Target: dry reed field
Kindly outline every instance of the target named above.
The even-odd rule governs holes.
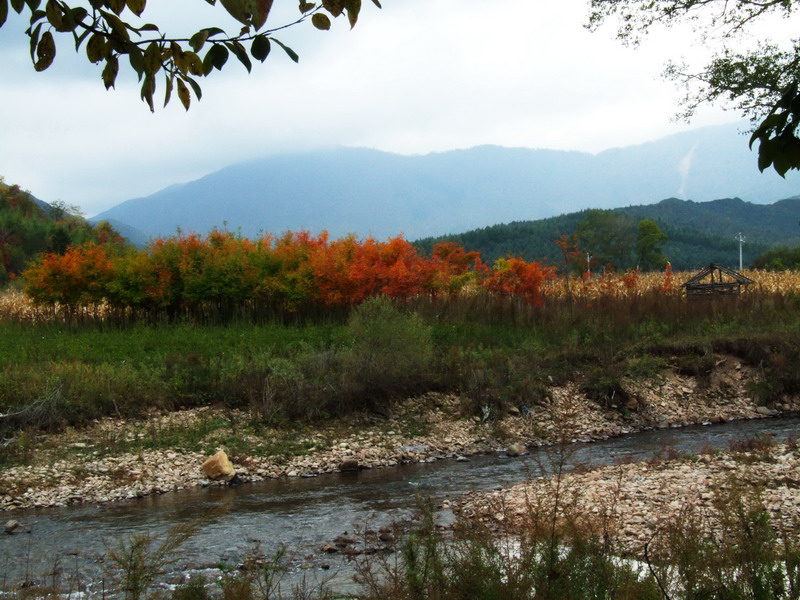
[[[28,295],[24,291],[12,288],[8,288],[0,293],[0,321],[11,321],[28,324],[36,324],[63,321],[69,318],[82,317],[89,320],[104,320],[109,314],[109,307],[105,304],[93,305],[78,307],[69,307],[57,304],[49,305],[38,304]]]
[[[695,272],[652,272],[644,273],[628,272],[626,273],[611,273],[585,278],[566,278],[560,277],[547,282],[544,287],[544,298],[559,299],[570,296],[574,299],[583,300],[594,300],[602,298],[627,298],[647,295],[657,292],[667,295],[678,296],[683,295],[682,284],[693,276]],[[759,270],[743,270],[742,274],[754,280],[757,284],[749,289],[748,293],[790,294],[800,292],[800,271],[785,271],[779,272]]]
[[[545,282],[543,286],[543,300],[545,304],[567,298],[588,301],[603,299],[628,299],[657,293],[677,298],[684,295],[681,285],[693,276],[694,272],[652,272],[644,273],[628,272],[596,275],[589,277],[559,277]],[[101,320],[110,317],[113,311],[105,304],[71,307],[58,304],[37,304],[24,291],[9,288],[0,293],[0,319],[32,324],[72,319]],[[800,292],[800,271],[781,271],[745,270],[741,273],[757,282],[748,290],[747,294],[794,294]],[[464,292],[477,293],[479,288],[470,285]]]

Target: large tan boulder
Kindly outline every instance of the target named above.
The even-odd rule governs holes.
[[[208,458],[202,465],[202,469],[208,478],[214,480],[231,480],[235,475],[235,471],[225,452],[220,450],[215,454]]]

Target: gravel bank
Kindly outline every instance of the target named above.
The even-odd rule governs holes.
[[[669,522],[674,523],[680,514],[684,519],[687,511],[704,516],[704,522],[714,524],[719,502],[731,497],[740,497],[747,490],[757,490],[764,505],[771,513],[773,523],[782,530],[794,530],[800,522],[800,451],[795,443],[736,451],[605,467],[583,473],[572,473],[561,477],[559,489],[564,502],[571,514],[609,523],[622,548],[635,555],[641,555],[646,544]],[[464,516],[483,521],[503,522],[512,526],[523,523],[533,502],[553,497],[554,479],[543,477],[510,488],[485,494],[474,494],[461,500],[459,509]]]
[[[545,405],[515,410],[487,422],[463,415],[459,399],[456,395],[431,394],[397,403],[389,416],[362,415],[289,435],[295,449],[292,453],[273,453],[252,439],[249,452],[230,451],[230,440],[237,436],[235,421],[245,417],[209,408],[156,415],[141,421],[102,420],[87,429],[50,436],[27,465],[8,468],[0,472],[0,510],[67,505],[82,502],[102,503],[173,491],[197,485],[221,485],[206,480],[200,466],[208,454],[167,449],[112,452],[103,440],[134,440],[145,431],[162,431],[191,426],[201,420],[218,417],[231,419],[231,428],[216,429],[202,440],[204,448],[227,450],[239,475],[246,482],[270,478],[318,475],[358,464],[358,468],[382,468],[404,463],[426,461],[500,450],[512,444],[541,445],[550,443],[567,433],[570,439],[583,440],[602,439],[651,428],[766,417],[800,409],[800,400],[790,397],[771,407],[760,407],[746,394],[751,371],[732,357],[719,357],[712,378],[700,379],[669,373],[649,382],[625,381],[626,400],[619,405],[602,408],[572,384],[551,389],[551,399]],[[288,433],[275,430],[274,438],[286,438]]]

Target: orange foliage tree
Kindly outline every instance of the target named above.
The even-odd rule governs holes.
[[[347,306],[358,304],[370,296],[381,295],[404,299],[426,295],[432,297],[455,294],[482,286],[492,292],[540,303],[542,283],[553,276],[554,270],[516,258],[500,259],[491,270],[481,261],[479,253],[466,251],[455,243],[442,243],[435,246],[430,257],[422,256],[415,247],[400,235],[383,242],[370,238],[358,241],[353,235],[330,242],[326,232],[313,237],[309,232],[288,232],[277,238],[267,235],[254,242],[227,231],[215,230],[204,237],[194,234],[155,240],[144,251],[128,250],[107,254],[102,246],[90,245],[73,248],[63,257],[48,255],[26,274],[29,292],[39,301],[78,304],[106,299],[114,306],[174,311],[179,309],[214,308],[222,310],[248,303],[292,311],[308,305]]]
[[[99,303],[109,295],[108,286],[115,274],[114,266],[104,247],[92,243],[76,247],[71,247],[62,255],[50,253],[44,255],[38,264],[25,272],[28,293],[37,301],[75,306]]]
[[[527,262],[519,258],[510,257],[498,259],[483,283],[484,287],[491,292],[507,297],[519,298],[538,306],[542,304],[542,286],[544,282],[555,277],[555,269],[551,267],[545,267],[536,262]]]

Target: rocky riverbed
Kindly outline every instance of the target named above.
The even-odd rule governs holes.
[[[796,531],[800,520],[800,450],[797,443],[779,444],[763,439],[744,442],[730,451],[683,457],[662,457],[646,462],[602,467],[588,472],[569,473],[559,478],[542,477],[505,489],[483,494],[471,494],[461,500],[459,510],[465,517],[513,528],[524,525],[535,514],[552,514],[556,482],[561,503],[559,514],[573,520],[584,521],[586,527],[604,527],[626,552],[641,556],[646,546],[664,529],[676,523],[689,528],[688,520],[693,519],[701,526],[717,527],[720,509],[729,510],[732,503],[756,501],[769,511],[774,525],[782,532]]]
[[[648,381],[624,381],[626,396],[617,403],[602,406],[587,397],[575,384],[551,387],[549,400],[533,407],[512,408],[488,419],[464,414],[463,405],[457,395],[430,394],[396,403],[388,416],[358,415],[316,428],[260,430],[257,436],[242,426],[250,418],[246,414],[209,408],[153,415],[141,421],[102,420],[85,429],[48,436],[30,442],[36,445],[25,464],[5,468],[0,475],[0,510],[67,505],[82,502],[107,502],[169,492],[193,486],[222,484],[207,480],[200,466],[209,455],[219,449],[227,451],[241,480],[257,481],[269,478],[312,476],[332,471],[389,467],[402,463],[429,461],[498,450],[521,451],[526,446],[550,444],[560,439],[596,440],[650,428],[767,417],[800,410],[800,398],[786,398],[770,406],[759,406],[748,394],[748,383],[754,374],[733,357],[719,356],[712,377],[698,378],[669,373]],[[204,450],[185,451],[187,431],[195,432],[191,444]],[[185,433],[171,447],[169,439],[181,432]]]

